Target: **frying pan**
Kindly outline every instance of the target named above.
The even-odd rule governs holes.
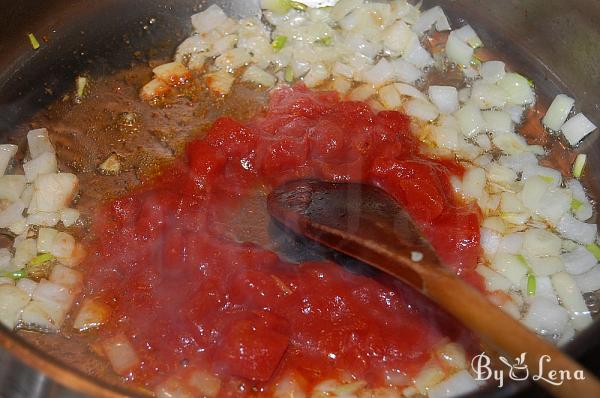
[[[17,126],[69,90],[73,91],[74,77],[84,72],[95,77],[154,58],[171,56],[176,46],[191,30],[188,16],[215,2],[233,17],[258,13],[258,0],[177,1],[155,0],[57,0],[45,2],[34,0],[0,1],[0,142],[5,142]],[[455,27],[467,20],[478,32],[487,46],[511,62],[514,68],[535,80],[543,104],[561,91],[577,98],[577,107],[600,126],[600,2],[596,0],[441,0],[425,1],[424,8],[438,3],[446,10]],[[128,391],[106,385],[78,372],[68,361],[50,357],[0,326],[0,341],[5,348],[0,350],[0,397],[86,397],[91,393],[131,395]],[[600,374],[600,320],[566,346],[566,350],[595,372]],[[600,176],[593,171],[600,166],[600,145],[597,133],[584,141],[577,151],[588,153],[588,170],[584,182],[595,198],[600,194]],[[501,397],[518,397],[543,396],[542,392],[524,383],[513,383],[500,390],[493,386],[472,396]],[[35,33],[42,46],[35,52],[26,37],[29,32]]]

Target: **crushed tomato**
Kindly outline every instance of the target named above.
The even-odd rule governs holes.
[[[385,371],[398,371],[412,377],[430,358],[432,348],[446,337],[465,343],[473,342],[472,336],[424,298],[402,284],[380,275],[367,277],[325,260],[290,265],[265,248],[228,239],[221,226],[246,195],[260,187],[267,190],[285,181],[305,177],[315,177],[327,180],[366,182],[382,187],[409,210],[446,264],[471,283],[482,289],[481,280],[474,271],[479,254],[479,213],[476,206],[464,204],[454,196],[449,177],[463,171],[454,161],[430,159],[419,154],[419,143],[411,136],[409,118],[398,112],[374,112],[363,102],[341,102],[335,93],[309,91],[301,85],[274,91],[267,112],[244,124],[229,118],[218,119],[203,139],[189,143],[186,158],[164,170],[161,175],[135,191],[100,208],[95,217],[95,236],[87,263],[85,295],[103,301],[112,308],[111,321],[99,331],[100,338],[122,333],[129,337],[142,362],[129,376],[151,386],[188,365],[213,372],[226,379],[243,379],[268,390],[279,377],[292,372],[309,382],[348,373],[375,384],[382,384]]]

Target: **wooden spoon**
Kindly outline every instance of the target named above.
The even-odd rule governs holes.
[[[592,373],[526,328],[519,322],[488,301],[481,292],[466,283],[441,264],[428,241],[424,239],[410,217],[393,199],[380,189],[368,185],[345,183],[330,183],[313,180],[299,180],[282,185],[270,194],[267,201],[268,210],[272,217],[293,231],[360,260],[407,283],[435,302],[492,346],[511,360],[526,352],[524,361],[528,368],[530,377],[538,373],[541,362],[545,377],[552,371],[567,371],[573,376],[576,371],[583,372],[584,380],[566,380],[559,386],[540,380],[536,382],[557,397],[600,397],[600,383]]]

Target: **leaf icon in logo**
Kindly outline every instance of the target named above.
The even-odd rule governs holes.
[[[520,357],[516,358],[515,361],[515,365],[521,367],[524,365],[525,361],[526,353],[524,352],[525,353],[521,353]]]

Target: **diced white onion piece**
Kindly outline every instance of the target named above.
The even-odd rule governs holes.
[[[73,225],[79,219],[80,215],[80,214],[79,210],[71,208],[63,208],[65,209],[61,209],[59,213],[61,222],[62,222],[65,227],[69,227]]]
[[[21,221],[23,218],[23,212],[25,209],[25,204],[21,200],[17,200],[17,201],[11,204],[6,208],[0,212],[0,228],[8,228],[15,223]]]
[[[18,288],[24,292],[30,297],[32,297],[34,292],[36,289],[38,285],[38,283],[30,279],[26,278],[22,278],[17,281],[16,286]]]
[[[78,292],[82,286],[83,277],[81,272],[62,265],[58,264],[53,267],[49,277],[49,281],[66,287],[72,292]]]
[[[484,170],[480,168],[476,167],[472,167],[466,171],[463,177],[462,190],[462,194],[466,197],[472,199],[477,200],[481,199],[484,193],[486,182],[486,175]]]
[[[579,221],[569,214],[564,214],[556,226],[557,231],[565,238],[575,241],[582,244],[590,244],[594,242],[596,238],[597,230],[596,224],[589,224]]]
[[[488,267],[484,265],[479,265],[476,270],[484,279],[486,286],[487,291],[494,291],[496,290],[507,291],[511,288],[513,284],[508,279],[497,272]]]
[[[393,85],[399,93],[403,96],[407,96],[419,99],[426,101],[428,100],[426,96],[420,91],[416,88],[415,87],[408,84],[401,83],[397,83]]]
[[[430,388],[428,394],[428,398],[449,398],[469,393],[478,389],[479,385],[471,375],[465,370],[461,370],[440,383]]]
[[[307,87],[312,88],[316,87],[324,83],[330,76],[329,71],[325,65],[321,64],[315,64],[311,66],[309,71],[302,79]]]
[[[575,216],[575,217],[581,221],[585,221],[592,217],[593,213],[593,208],[585,192],[583,187],[579,181],[575,179],[572,179],[566,182],[566,186],[570,189],[573,195],[573,198],[577,200],[579,204],[578,208],[572,210]]]
[[[520,252],[522,248],[524,239],[523,233],[519,232],[518,233],[514,233],[504,236],[500,242],[497,252],[500,253],[516,254]]]
[[[388,85],[379,89],[379,98],[382,103],[386,109],[395,109],[399,108],[402,104],[402,99],[399,94],[394,85]]]
[[[584,293],[588,293],[600,290],[600,265],[597,265],[585,273],[580,275],[573,275],[573,279],[574,279],[579,289]]]
[[[25,188],[26,182],[25,176],[21,175],[4,175],[0,177],[0,199],[9,200],[7,201],[13,202],[17,201],[20,197]]]
[[[35,225],[39,226],[52,227],[57,225],[60,219],[59,212],[37,212],[27,216],[26,223],[30,225]]]
[[[558,272],[564,271],[564,265],[559,257],[554,256],[538,257],[527,256],[525,257],[527,264],[531,269],[533,274],[537,276],[549,276],[554,274]]]
[[[188,79],[190,75],[188,69],[182,64],[178,62],[172,62],[164,64],[158,66],[153,69],[153,74],[154,72],[156,78],[162,81],[167,84],[172,85],[176,85],[181,83]]]
[[[29,328],[33,328],[53,332],[58,331],[64,320],[66,312],[66,309],[54,302],[42,302],[33,300],[26,305],[22,313],[22,323]]]
[[[217,57],[226,52],[234,47],[238,39],[236,35],[228,35],[221,38],[214,42],[209,55],[215,57]]]
[[[172,377],[174,378],[170,378],[156,386],[154,390],[154,396],[157,398],[194,398],[195,396],[186,385],[176,378]],[[281,4],[285,0],[263,0],[263,2],[279,1]]]
[[[15,285],[15,281],[12,278],[8,277],[0,277],[0,285]]]
[[[406,49],[409,44],[412,37],[411,31],[407,24],[403,21],[396,21],[392,26],[388,27],[384,33],[383,40],[384,47],[395,55],[402,54]]]
[[[501,134],[494,134],[492,140],[494,144],[499,149],[506,154],[513,155],[519,154],[528,150],[529,146],[523,137],[515,133],[505,133]]]
[[[566,271],[572,274],[582,274],[590,270],[597,264],[597,260],[594,255],[590,252],[583,246],[578,246],[576,249],[570,252],[562,254],[561,258],[564,264]]]
[[[140,97],[144,100],[149,101],[162,96],[166,95],[171,89],[166,83],[158,79],[152,79],[151,81],[145,84],[142,88],[140,93]]]
[[[468,368],[468,364],[465,351],[463,347],[457,343],[451,342],[437,349],[436,350],[436,355],[443,363],[451,368],[459,370]],[[405,383],[398,383],[399,386]],[[391,378],[387,377],[385,378],[389,380]],[[400,379],[397,376],[396,379]],[[388,372],[389,374],[393,372]]]
[[[400,58],[390,62],[394,71],[394,77],[397,81],[411,84],[415,82],[420,79],[423,74],[417,67]]]
[[[7,144],[2,144],[0,147],[0,176],[4,175],[12,158],[16,153],[18,149],[17,145]]]
[[[509,114],[505,112],[501,111],[495,111],[490,110],[482,112],[483,119],[485,120],[487,130],[495,134],[514,133],[514,125],[512,120]]]
[[[223,69],[215,72],[206,74],[204,78],[209,88],[214,92],[219,95],[223,95],[228,94],[235,80],[234,76]]]
[[[450,114],[456,112],[459,108],[458,93],[456,88],[452,86],[430,86],[428,91],[431,102],[438,108],[441,113]]]
[[[522,279],[521,290],[523,297],[542,297],[551,302],[555,304],[559,304],[559,300],[554,289],[551,279],[548,275],[543,276],[539,275],[535,275],[535,292],[533,296],[530,296],[529,293],[528,278],[526,277]]]
[[[73,297],[68,287],[43,279],[42,279],[37,286],[32,295],[33,300],[45,303],[55,304],[67,311],[73,301]]]
[[[419,18],[413,26],[412,25],[412,30],[419,35],[420,35],[431,29],[435,23],[436,31],[443,31],[450,30],[450,26],[446,16],[443,10],[440,6],[436,6],[422,12]]]
[[[346,78],[340,76],[333,79],[332,84],[332,88],[339,93],[344,95],[348,93],[352,87],[353,84],[352,81],[346,79]]]
[[[489,83],[495,83],[504,78],[505,74],[506,74],[505,69],[505,63],[501,61],[487,61],[482,64],[481,69],[481,76],[483,80]]]
[[[58,211],[68,206],[77,192],[78,186],[78,178],[74,174],[68,173],[56,173],[54,174],[45,174],[38,177],[34,183],[34,198],[36,209],[43,212],[53,212]]]
[[[177,48],[177,54],[181,56],[188,54],[207,52],[210,48],[210,43],[199,35],[193,35],[184,40]]]
[[[372,85],[368,84],[362,84],[351,91],[348,97],[349,100],[354,101],[365,101],[377,93],[376,89]]]
[[[458,36],[452,31],[449,36],[445,47],[447,56],[450,62],[465,66],[470,64],[473,57],[474,52],[472,47],[465,42]]]
[[[530,299],[527,312],[522,322],[531,329],[542,335],[551,335],[560,334],[565,327],[566,327],[569,320],[569,314],[567,310],[561,306],[543,297],[536,296]]]
[[[391,63],[384,58],[382,58],[378,63],[369,69],[363,72],[362,79],[364,82],[375,85],[377,87],[384,85],[393,81],[394,79],[394,69]]]
[[[526,266],[515,256],[510,254],[504,253],[498,253],[495,257],[491,263],[492,269],[499,273],[506,278],[511,281],[512,285],[519,286],[522,278],[527,274],[528,270]]]
[[[467,44],[474,48],[482,47],[483,43],[475,31],[471,26],[467,24],[460,28],[452,32],[454,35]]]
[[[242,81],[246,81],[265,87],[269,88],[275,85],[277,80],[274,76],[267,72],[251,64],[246,70],[242,76]]]
[[[574,105],[575,100],[563,94],[559,94],[554,99],[542,121],[545,126],[552,130],[557,131],[561,128],[567,119]]]
[[[438,117],[439,113],[436,107],[430,103],[430,102],[415,98],[414,98],[407,101],[404,105],[404,110],[407,115],[411,116],[424,121],[433,121]]]
[[[27,133],[27,137],[29,152],[32,159],[37,157],[45,152],[55,152],[54,148],[50,141],[47,129],[43,128],[39,129],[31,130]]]
[[[28,262],[36,256],[37,252],[37,244],[35,239],[25,239],[15,243],[15,252],[12,263],[15,268],[20,269],[24,267]]]
[[[8,328],[12,330],[16,325],[20,317],[22,309],[29,303],[30,299],[29,295],[16,287],[15,285],[3,284],[0,287],[0,322]]]
[[[233,49],[229,50],[217,57],[215,61],[215,66],[218,68],[222,68],[227,69],[230,73],[250,62],[251,58],[250,54],[244,49],[238,48]]]
[[[9,249],[7,248],[0,248],[0,270],[5,270],[9,268],[12,259],[12,255]]]
[[[561,242],[560,238],[548,230],[535,228],[530,228],[524,232],[524,236],[523,249],[526,254],[539,257],[548,256],[559,256],[561,251]]]
[[[23,164],[24,171],[27,182],[32,182],[40,175],[44,174],[55,173],[58,171],[57,164],[56,154],[51,152],[45,152],[37,157]]]
[[[134,368],[138,366],[140,362],[139,358],[129,340],[125,335],[120,334],[103,341],[101,344],[103,350],[109,360],[114,371],[118,374],[125,375]]]
[[[524,167],[522,171],[522,180],[526,181],[533,176],[538,176],[548,183],[551,187],[555,188],[561,185],[562,181],[562,175],[559,170],[554,169],[547,167],[536,165],[529,165]]]
[[[597,128],[586,116],[581,113],[578,113],[562,125],[561,130],[563,134],[571,146],[576,146],[580,141]]]
[[[55,237],[53,241],[50,253],[57,257],[71,257],[75,249],[75,239],[69,234],[65,232],[58,232]]]
[[[479,107],[481,109],[502,108],[506,104],[508,96],[504,89],[494,84],[488,83],[479,79],[472,84],[471,93],[471,98]]]
[[[434,61],[430,53],[424,48],[422,46],[418,38],[414,36],[409,43],[402,57],[406,61],[412,64],[418,68],[423,68],[432,65]]]
[[[339,0],[330,11],[331,16],[334,21],[339,21],[355,9],[359,7],[363,4],[363,0]]]
[[[510,155],[505,155],[501,156],[499,160],[500,164],[509,168],[517,172],[521,172],[527,168],[537,165],[538,162],[536,157],[533,153],[529,152],[522,153]]]
[[[505,90],[508,95],[507,102],[518,105],[528,105],[535,102],[535,94],[528,80],[524,77],[515,73],[507,73],[504,78],[498,81],[498,86]]]
[[[462,133],[467,137],[473,137],[479,134],[485,130],[486,124],[479,107],[474,104],[470,102],[464,105],[460,110],[456,112],[454,116],[455,116],[460,126]]]
[[[191,21],[194,28],[197,32],[201,33],[205,33],[210,31],[218,27],[226,22],[228,17],[222,9],[218,6],[213,4],[205,10],[199,13],[195,14],[191,16]]]
[[[542,217],[546,219],[550,224],[555,225],[561,218],[564,214],[570,210],[572,202],[572,196],[571,191],[566,189],[557,188],[555,189],[551,189],[546,192],[544,199],[537,208],[537,213]]]
[[[332,72],[335,74],[342,76],[348,79],[352,79],[353,77],[353,71],[352,67],[338,61],[334,64]]]
[[[189,375],[188,382],[189,386],[193,388],[199,392],[203,396],[209,398],[213,398],[217,396],[221,388],[221,382],[220,378],[210,373],[203,371],[194,371]],[[297,393],[292,396],[296,397],[300,397],[301,390],[295,392]],[[275,393],[274,396],[278,396]]]
[[[415,378],[414,383],[415,387],[423,394],[427,394],[428,390],[432,387],[438,384],[443,380],[445,376],[445,372],[440,366],[433,364],[428,364],[423,368]]]
[[[459,134],[458,130],[450,127],[442,126],[434,126],[431,130],[430,138],[435,145],[439,147],[451,150],[455,150],[459,147],[460,141],[463,137],[459,137],[460,132]]]
[[[535,211],[539,205],[548,190],[550,186],[548,182],[541,177],[536,175],[527,179],[520,194],[522,201],[525,206],[533,211]]]
[[[106,323],[110,316],[110,307],[105,304],[93,299],[86,299],[81,306],[75,318],[73,325],[74,328],[80,331],[85,331],[91,329],[97,328]]]
[[[565,272],[560,272],[551,277],[554,287],[563,305],[570,313],[573,325],[576,330],[582,330],[593,322],[590,313],[590,312],[586,305],[580,290],[571,276]]]

